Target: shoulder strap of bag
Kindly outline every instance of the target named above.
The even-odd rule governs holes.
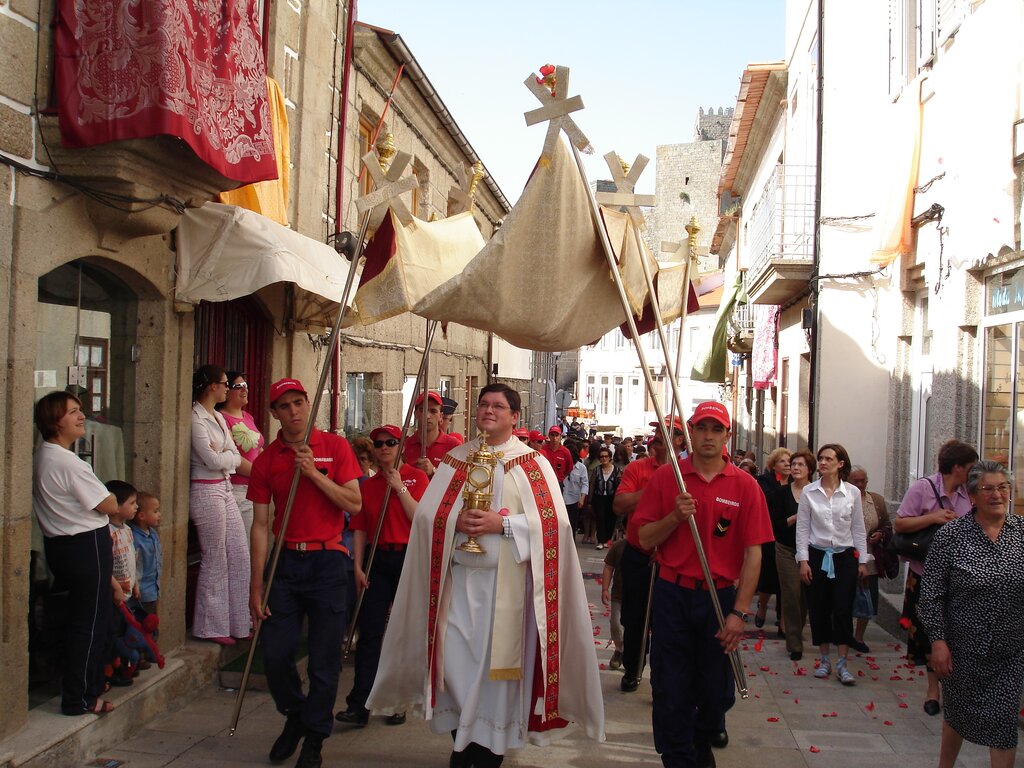
[[[925,478],[929,484],[934,494],[939,507],[940,508],[944,509],[942,501],[943,497],[939,493],[936,486],[929,476],[928,478]]]

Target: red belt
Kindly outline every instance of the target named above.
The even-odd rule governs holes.
[[[708,590],[708,582],[704,580],[688,576],[662,565],[659,569],[659,577],[678,586],[690,589]],[[714,581],[715,588],[719,589],[733,586],[734,582],[728,579],[716,579]]]
[[[320,551],[324,550],[331,551],[340,551],[348,554],[347,548],[340,543],[342,542],[336,540],[316,541],[294,542],[286,541],[283,548],[301,552],[312,551]]]
[[[408,544],[402,543],[379,543],[376,548],[381,551],[392,551],[397,552],[406,550]]]

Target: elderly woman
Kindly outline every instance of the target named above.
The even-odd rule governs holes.
[[[860,490],[846,482],[852,467],[846,448],[838,444],[826,444],[817,451],[819,479],[809,484],[801,494],[796,525],[796,558],[799,564],[801,580],[806,584],[813,643],[819,646],[821,656],[819,665],[814,674],[816,678],[828,678],[831,672],[830,644],[837,644],[836,676],[843,685],[852,686],[856,681],[847,666],[847,655],[852,635],[852,608],[858,580],[867,577],[866,563],[871,559],[867,549]]]
[[[246,497],[252,463],[262,451],[265,443],[253,417],[246,409],[249,403],[249,391],[246,374],[235,371],[228,371],[226,375],[229,383],[227,397],[217,408],[223,417],[241,457],[241,461],[230,479],[232,491],[243,520],[247,541],[253,520],[253,504]]]
[[[803,491],[811,481],[817,467],[816,459],[810,451],[800,450],[790,457],[791,483],[781,487],[769,498],[769,511],[775,538],[775,560],[780,588],[787,651],[792,661],[800,661],[803,651],[803,629],[807,619],[807,608],[805,592],[796,559],[796,525],[799,505]]]
[[[65,715],[102,714],[113,710],[113,704],[100,698],[104,682],[103,666],[109,658],[104,652],[111,620],[113,559],[108,516],[117,512],[118,506],[115,498],[94,474],[90,466],[71,451],[74,442],[85,435],[85,417],[80,399],[65,392],[53,392],[40,399],[35,406],[35,423],[44,439],[34,456],[33,509],[44,537],[44,549],[48,566],[59,583],[70,592],[61,686],[61,710]]]
[[[781,637],[783,633],[781,594],[776,564],[775,542],[762,543],[762,553],[760,571],[757,589],[758,595],[758,605],[755,616],[755,625],[760,628],[764,625],[769,601],[773,594],[776,598],[776,625]],[[763,473],[756,478],[765,496],[766,502],[770,502],[778,489],[790,483],[790,467],[791,451],[785,448],[776,448],[768,456]]]
[[[865,524],[866,538],[870,549],[878,545],[891,530],[892,524],[883,497],[876,493],[867,490],[868,478],[866,470],[859,466],[854,466],[849,477],[849,482],[860,490]],[[877,615],[879,597],[878,570],[873,557],[867,564],[867,588],[871,593],[874,615]],[[870,648],[864,642],[864,637],[869,618],[857,617],[853,640],[849,645],[861,653],[870,653]]]
[[[937,457],[938,469],[937,474],[918,479],[909,487],[897,511],[893,529],[898,533],[911,533],[936,525],[941,525],[968,514],[972,506],[964,484],[969,471],[979,457],[973,446],[954,440],[949,440],[940,447]],[[921,581],[925,572],[925,563],[909,559],[901,624],[905,624],[908,630],[907,651],[908,660],[918,665],[927,664],[927,684],[923,709],[931,717],[941,712],[939,681],[930,664],[931,645],[930,640],[917,615]]]
[[[223,367],[204,364],[193,375],[193,396],[191,443],[189,515],[196,528],[201,549],[200,569],[197,583],[192,632],[195,637],[226,645],[234,645],[237,638],[245,638],[250,634],[249,593],[249,551],[243,520],[233,494],[230,479],[240,464],[241,457],[223,416],[214,407],[226,400],[230,382]]]
[[[944,719],[938,768],[953,768],[964,739],[989,747],[992,768],[1009,768],[1014,764],[1018,735],[1018,710],[1024,678],[1024,522],[1010,510],[1011,479],[1003,466],[993,461],[980,461],[970,468],[965,485],[973,505],[972,513],[945,524],[936,532],[926,560],[917,613],[931,640],[931,665],[941,681]]]

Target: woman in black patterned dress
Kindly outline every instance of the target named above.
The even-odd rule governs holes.
[[[1018,710],[1024,679],[1024,521],[1010,510],[1011,481],[1003,465],[983,460],[972,467],[965,484],[974,506],[972,513],[943,525],[936,533],[927,558],[917,611],[932,642],[931,665],[942,682],[943,720],[939,768],[953,768],[964,739],[989,747],[992,768],[1010,768],[1014,762],[1018,737]]]

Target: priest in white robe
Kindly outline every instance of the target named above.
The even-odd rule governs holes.
[[[425,716],[435,733],[451,733],[455,741],[450,766],[482,768],[500,765],[506,751],[531,743],[544,744],[571,724],[579,724],[592,739],[604,740],[604,710],[592,626],[575,545],[557,480],[547,460],[512,435],[521,408],[518,392],[503,384],[491,384],[481,390],[476,421],[482,436],[448,452],[415,512],[405,564],[384,641],[378,673],[366,707],[375,712],[389,713],[406,710]],[[468,477],[477,478],[467,461],[485,442],[496,461],[490,481],[493,498],[487,509],[469,509],[463,500]],[[479,554],[458,549],[472,536],[484,551]]]

